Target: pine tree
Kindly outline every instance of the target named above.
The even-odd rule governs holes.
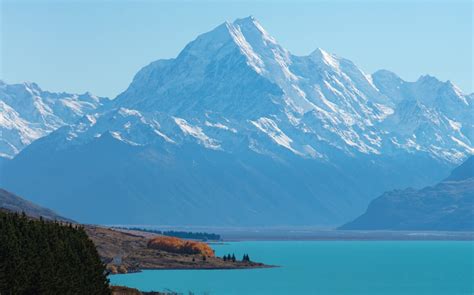
[[[232,258],[231,258],[234,263],[236,260],[236,258],[234,254],[232,254]]]
[[[37,220],[30,219],[24,214],[15,214],[0,212],[0,294],[110,294],[109,284],[105,270],[93,243],[88,237],[83,228],[71,224],[63,225],[57,222],[47,222],[41,218]]]
[[[250,259],[248,254],[244,254],[242,260],[244,262],[250,262]]]

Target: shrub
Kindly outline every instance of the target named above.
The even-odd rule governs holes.
[[[205,243],[201,242],[191,241],[187,241],[173,237],[161,236],[151,239],[148,243],[148,247],[151,248],[173,253],[186,254],[200,254],[204,256],[210,257],[214,257],[214,252],[210,246]]]

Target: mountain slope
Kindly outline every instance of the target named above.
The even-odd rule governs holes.
[[[39,218],[40,216],[46,219],[53,220],[57,220],[70,221],[70,220],[59,215],[53,211],[49,209],[41,207],[33,203],[0,188],[0,209],[19,213],[23,212],[30,217]]]
[[[88,93],[80,95],[65,93],[55,93],[44,91],[35,83],[7,84],[0,80],[0,157],[12,158],[25,147],[35,140],[46,135],[64,125],[71,124],[84,115],[91,112],[107,102],[107,99],[94,96]]]
[[[133,144],[107,130],[100,136],[87,143],[62,148],[63,133],[70,128],[65,127],[50,135],[36,141],[11,161],[5,164],[5,173],[0,178],[9,188],[15,188],[20,193],[61,211],[77,220],[99,223],[232,225],[301,224],[331,225],[345,220],[361,211],[370,199],[388,187],[393,188],[408,182],[420,185],[439,175],[440,164],[436,164],[429,158],[406,156],[393,159],[355,159],[347,157],[334,158],[331,163],[302,158],[287,150],[284,159],[277,159],[248,150],[240,152],[238,157],[220,150],[210,149],[199,144],[187,143],[177,146],[158,135],[156,143],[144,145],[137,144],[139,137]],[[415,178],[411,178],[420,166],[432,168]],[[25,179],[30,185],[24,187]]]
[[[454,169],[449,176],[449,177],[444,180],[446,181],[462,181],[474,177],[474,156],[471,156],[459,166]]]
[[[366,212],[355,220],[342,226],[341,229],[349,229],[408,230],[474,230],[474,155],[454,170],[448,178],[433,187],[426,187],[420,190],[408,189],[388,192],[371,202]]]
[[[96,222],[222,225],[303,224],[335,225],[357,216],[374,197],[387,190],[407,186],[422,187],[443,179],[454,166],[472,153],[472,116],[467,115],[473,104],[473,97],[462,94],[453,84],[432,80],[428,82],[406,82],[386,71],[368,76],[352,62],[319,49],[307,56],[295,56],[279,45],[253,17],[225,23],[189,43],[176,58],[152,62],[137,73],[127,90],[97,112],[86,115],[73,124],[67,125],[36,141],[4,165],[0,183],[27,196],[33,196],[43,203],[81,221]],[[110,210],[117,214],[99,214]]]

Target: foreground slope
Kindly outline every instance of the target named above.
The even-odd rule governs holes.
[[[364,214],[353,221],[344,225],[340,229],[367,229],[390,230],[435,230],[468,231],[474,230],[474,156],[472,156],[453,171],[450,176],[435,186],[426,187],[420,190],[411,189],[391,191],[372,201]]]
[[[71,221],[66,218],[59,215],[53,211],[47,208],[42,207],[35,204],[11,193],[5,190],[0,188],[0,209],[13,212],[21,213],[23,212],[27,215],[36,218],[42,217],[42,218],[50,220],[67,221]]]
[[[278,44],[253,17],[225,23],[189,43],[176,58],[152,62],[137,73],[127,90],[98,112],[84,116],[74,124],[65,126],[25,148],[18,156],[4,164],[0,181],[4,186],[67,214],[80,221],[103,223],[230,225],[334,225],[350,220],[362,212],[370,200],[386,190],[408,186],[421,187],[443,179],[453,167],[473,152],[473,96],[464,95],[452,83],[424,77],[415,82],[405,82],[392,73],[385,71],[367,75],[352,62],[319,49],[306,56],[295,56]]]

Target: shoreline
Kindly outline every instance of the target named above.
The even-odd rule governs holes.
[[[209,244],[219,243],[249,241],[474,241],[474,231],[440,231],[418,230],[393,231],[391,230],[347,230],[327,229],[308,226],[286,226],[264,227],[223,227],[189,226],[175,226],[141,225],[139,226],[153,229],[157,228],[171,230],[198,231],[211,232],[221,235],[222,241],[208,241]]]
[[[220,267],[198,268],[194,268],[190,267],[178,268],[174,267],[170,268],[142,268],[138,270],[135,271],[133,270],[126,273],[110,273],[109,276],[122,275],[132,274],[139,273],[150,270],[155,271],[163,271],[178,270],[176,271],[183,270],[195,270],[200,271],[200,270],[204,271],[221,270],[241,270],[262,269],[278,268],[282,266],[272,265],[268,265],[264,264],[262,265],[257,266],[241,267]]]
[[[266,268],[273,267],[263,263],[251,261],[243,261],[239,260],[233,261],[224,260],[220,257],[213,256],[204,256],[201,254],[189,254],[169,252],[162,250],[148,247],[148,243],[152,235],[136,231],[130,231],[116,230],[100,226],[95,226],[87,225],[85,228],[89,238],[93,241],[102,260],[110,274],[136,273],[142,270],[163,270],[205,269],[209,270],[216,269],[241,269]]]
[[[267,238],[238,238],[225,240],[225,243],[248,242],[293,242],[309,242],[313,241],[322,242],[358,242],[356,241],[365,242],[380,242],[389,241],[420,242],[427,241],[425,242],[436,241],[441,242],[445,241],[460,242],[474,242],[474,237],[439,237],[441,238],[431,237],[428,238],[424,237],[414,237],[410,238],[398,237],[394,238],[388,237],[362,237],[340,238],[317,237],[299,238],[292,238],[271,237]]]

